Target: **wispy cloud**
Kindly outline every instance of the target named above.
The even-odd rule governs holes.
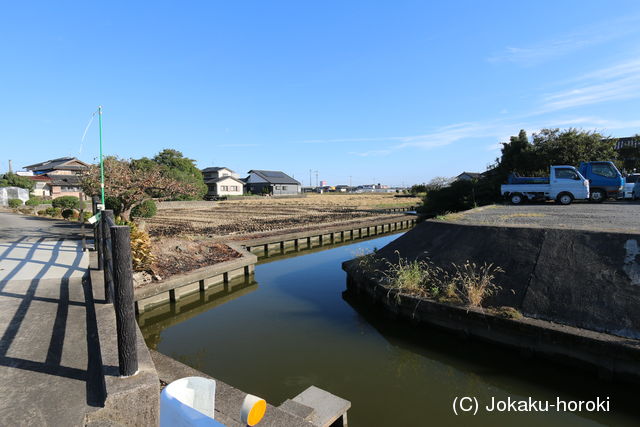
[[[554,93],[546,94],[542,99],[542,107],[533,114],[542,114],[554,111],[618,100],[640,98],[640,60],[634,59],[613,66],[600,69],[580,76],[573,80],[574,86]]]
[[[561,56],[581,50],[585,48],[602,44],[640,31],[638,24],[640,17],[636,16],[631,16],[625,18],[603,23],[562,35],[554,39],[550,39],[540,43],[522,47],[507,47],[502,51],[488,58],[489,62],[510,62],[525,66],[536,65]]]
[[[573,127],[597,130],[603,134],[618,129],[640,129],[640,119],[623,120],[606,118],[590,115],[570,115],[569,109],[618,100],[640,98],[640,60],[636,54],[632,59],[592,71],[560,83],[562,89],[539,96],[530,111],[515,115],[500,112],[493,120],[463,122],[435,128],[427,132],[415,135],[338,138],[328,139],[310,139],[298,142],[304,144],[355,144],[355,146],[366,146],[366,150],[353,150],[349,154],[364,157],[387,156],[406,148],[432,149],[449,145],[462,140],[482,139],[486,151],[494,151],[501,148],[500,142],[509,141],[509,136],[523,129],[529,134],[544,128],[560,128]],[[568,109],[567,113],[561,112]]]

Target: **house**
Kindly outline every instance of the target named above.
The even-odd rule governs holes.
[[[209,167],[201,171],[203,175],[204,181],[208,188],[206,198],[217,198],[232,195],[242,195],[244,192],[244,183],[234,171],[225,167]]]
[[[33,194],[37,196],[55,198],[63,196],[74,196],[80,198],[84,197],[81,186],[82,174],[89,169],[90,165],[74,157],[64,157],[50,160],[23,167],[32,174],[26,176],[35,182]]]
[[[293,178],[280,171],[254,170],[249,170],[249,176],[244,180],[247,186],[248,191],[254,194],[286,195],[297,194],[301,192],[301,183]]]
[[[476,180],[480,178],[482,174],[481,173],[469,172],[462,172],[462,173],[455,177],[455,181],[469,181]]]

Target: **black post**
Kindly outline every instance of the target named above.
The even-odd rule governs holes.
[[[138,367],[136,341],[136,326],[134,302],[131,249],[130,244],[130,228],[126,226],[111,227],[113,263],[114,267],[113,273],[115,286],[114,303],[116,318],[119,365],[120,376],[130,376],[136,374]]]
[[[114,290],[113,277],[113,247],[110,229],[110,224],[115,224],[114,219],[114,215],[112,210],[104,210],[101,215],[102,215],[101,221],[103,222],[102,226],[103,236],[103,257],[105,296],[106,303],[112,303],[113,301]]]
[[[99,271],[103,269],[103,241],[102,221],[97,221],[94,227],[94,242],[95,248],[97,252],[98,263],[97,267]],[[97,206],[100,202],[100,196],[92,196],[92,206],[94,215],[99,212]]]

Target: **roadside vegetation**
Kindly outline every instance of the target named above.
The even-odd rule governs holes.
[[[624,164],[619,160],[613,141],[596,132],[573,129],[562,130],[558,129],[544,129],[529,138],[525,131],[521,130],[518,136],[512,136],[509,142],[502,143],[501,155],[480,178],[469,181],[457,181],[442,186],[442,178],[437,178],[414,191],[424,190],[425,194],[420,212],[429,216],[433,216],[465,210],[501,201],[500,187],[506,180],[509,174],[515,172],[524,176],[546,176],[550,165],[577,165],[581,162],[604,160],[614,161],[620,169],[632,170],[640,166],[640,147],[628,147],[624,150],[636,150],[632,153],[621,153],[625,158],[638,160],[627,160]]]
[[[363,273],[378,280],[390,290],[397,290],[396,299],[402,294],[471,307],[483,307],[485,300],[496,293],[500,289],[495,283],[496,275],[505,272],[499,267],[492,264],[478,264],[468,261],[460,265],[454,263],[447,269],[436,266],[427,256],[422,259],[410,260],[402,258],[396,250],[397,260],[391,261],[381,257],[375,252],[361,254],[356,258],[358,267]]]

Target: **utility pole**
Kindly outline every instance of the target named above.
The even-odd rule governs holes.
[[[309,169],[309,187],[310,187],[314,186],[312,184],[312,169]]]
[[[104,210],[105,202],[105,195],[104,172],[103,154],[102,143],[102,106],[98,106],[99,124],[99,131],[100,153],[100,160],[101,190],[101,203]]]
[[[13,172],[12,169],[12,161],[10,158],[8,161],[8,173],[12,173]]]
[[[349,187],[352,187],[352,176],[349,176]]]
[[[319,185],[318,178],[318,170],[315,171],[316,183],[316,187],[320,186]]]

